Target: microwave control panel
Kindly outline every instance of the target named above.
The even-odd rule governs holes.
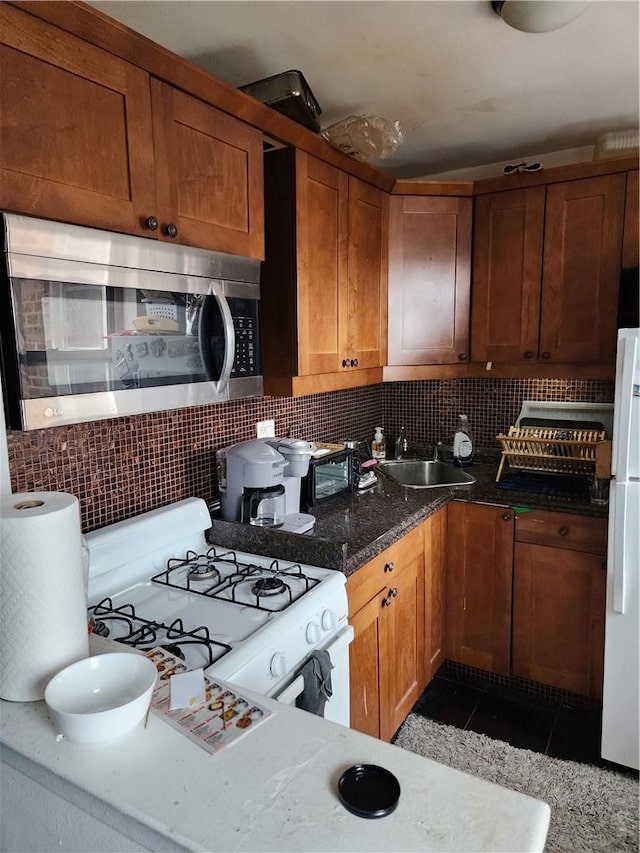
[[[261,375],[261,366],[257,300],[253,300],[233,298],[229,300],[233,321],[235,336],[235,354],[231,378],[257,376]]]

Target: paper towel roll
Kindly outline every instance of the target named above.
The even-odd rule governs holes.
[[[60,492],[32,492],[5,496],[0,503],[0,698],[16,701],[42,700],[47,681],[65,666],[88,656],[87,594],[82,565],[81,530],[78,500],[75,496]]]

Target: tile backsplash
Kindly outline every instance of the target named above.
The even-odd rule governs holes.
[[[451,446],[460,413],[468,414],[470,429],[478,446],[500,448],[495,438],[498,433],[506,431],[517,419],[523,400],[576,401],[599,403],[614,402],[614,380],[508,379],[470,378],[391,383],[384,386],[384,404],[383,419],[388,438],[394,439],[403,425],[410,440],[433,444],[438,441]]]
[[[14,492],[67,491],[80,499],[82,523],[85,532],[191,495],[210,501],[217,496],[215,449],[255,437],[255,421],[273,417],[277,434],[326,441],[347,437],[372,438],[374,426],[381,424],[392,441],[404,425],[411,440],[431,444],[439,439],[449,445],[460,413],[467,413],[478,445],[496,447],[495,435],[515,421],[523,399],[613,402],[613,381],[494,379],[453,379],[394,383],[294,398],[267,397],[25,432],[8,431],[8,445],[12,487]]]

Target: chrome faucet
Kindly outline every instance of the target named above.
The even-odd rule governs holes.
[[[395,443],[395,457],[398,461],[402,459],[408,454],[409,445],[406,433],[405,428],[401,427],[399,435]]]
[[[437,441],[434,445],[432,461],[436,462],[440,461],[440,452],[443,445],[443,441]]]

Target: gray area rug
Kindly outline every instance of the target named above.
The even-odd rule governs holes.
[[[547,802],[551,809],[550,827],[545,850],[551,853],[608,853],[615,850],[630,853],[639,849],[639,793],[637,777],[616,771],[554,758],[512,746],[483,735],[441,724],[416,714],[410,714],[398,733],[395,745],[489,781]]]

